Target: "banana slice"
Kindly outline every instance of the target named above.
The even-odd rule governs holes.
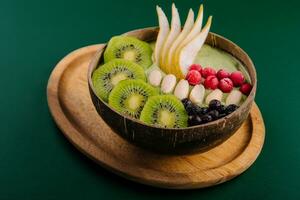
[[[172,16],[171,25],[171,29],[163,45],[163,46],[160,57],[160,67],[167,73],[171,73],[166,70],[166,59],[168,51],[170,48],[175,39],[177,38],[180,33],[181,29],[181,24],[179,14],[177,8],[176,9],[174,2],[172,5]]]
[[[187,80],[181,79],[178,83],[176,87],[175,86],[174,94],[177,98],[181,100],[188,97],[189,91],[189,84]]]
[[[194,24],[194,13],[192,9],[190,9],[184,26],[180,34],[175,40],[171,46],[168,52],[167,57],[166,66],[167,64],[167,71],[171,72],[169,73],[174,73],[173,66],[173,60],[174,54],[176,50],[176,49],[181,42],[185,39],[190,32]]]
[[[176,78],[173,74],[170,74],[166,75],[163,79],[161,86],[161,91],[164,93],[172,93],[172,91],[173,91],[176,84]]]
[[[243,95],[239,90],[232,90],[229,94],[227,98],[226,97],[226,101],[225,103],[227,106],[231,104],[239,105],[242,98],[242,94]]]
[[[203,85],[197,85],[195,86],[194,86],[190,93],[189,98],[192,102],[196,104],[201,105],[203,101],[205,93],[205,89]]]
[[[158,6],[156,8],[158,16],[159,26],[160,29],[158,34],[156,43],[154,53],[154,60],[157,66],[159,66],[159,62],[162,48],[166,38],[169,33],[169,23],[167,18],[165,14],[162,9]]]
[[[152,85],[156,87],[160,85],[162,78],[162,73],[158,70],[156,69],[152,71],[149,74],[148,78],[148,82]]]
[[[208,95],[206,98],[205,103],[208,104],[209,104],[211,100],[217,100],[221,101],[223,96],[223,92],[219,89],[216,89],[214,90],[209,94]]]

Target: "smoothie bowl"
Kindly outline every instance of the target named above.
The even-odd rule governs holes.
[[[94,106],[101,117],[116,133],[133,144],[150,150],[162,153],[181,154],[206,151],[220,144],[229,138],[242,124],[248,116],[255,96],[256,88],[256,73],[255,68],[251,60],[245,52],[235,44],[221,36],[209,32],[212,20],[210,16],[206,24],[202,29],[203,9],[201,4],[196,21],[194,23],[194,14],[191,9],[182,29],[177,9],[173,3],[172,10],[172,19],[170,28],[166,17],[161,9],[157,7],[159,27],[144,28],[128,32],[122,35],[113,37],[106,45],[97,52],[89,66],[88,79],[89,89]]]

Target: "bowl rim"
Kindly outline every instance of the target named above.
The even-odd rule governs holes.
[[[100,58],[103,56],[103,52],[107,46],[106,42],[103,47],[96,52],[91,61],[88,67],[88,72],[87,76],[88,80],[88,84],[91,89],[93,93],[97,98],[99,100],[104,104],[111,110],[118,115],[122,117],[126,120],[132,121],[136,123],[141,124],[145,126],[157,129],[170,130],[170,131],[181,130],[186,130],[198,128],[206,127],[210,126],[214,124],[217,124],[228,119],[238,111],[245,107],[248,103],[249,104],[252,99],[251,97],[253,97],[253,101],[255,96],[257,84],[257,76],[256,69],[253,63],[253,62],[247,53],[240,47],[235,43],[228,39],[220,35],[213,32],[209,32],[209,34],[215,37],[221,38],[223,40],[235,46],[241,53],[245,55],[245,57],[249,62],[249,66],[245,67],[247,71],[248,72],[252,83],[252,87],[251,91],[244,102],[240,105],[238,109],[228,115],[225,116],[219,119],[206,123],[194,126],[192,126],[181,128],[169,128],[159,127],[154,125],[150,125],[143,122],[142,121],[126,115],[124,115],[116,111],[106,102],[99,98],[95,91],[92,80],[92,75],[95,70],[99,67],[98,63]],[[130,33],[135,32],[147,30],[153,30],[153,31],[159,27],[148,27],[129,31],[120,35],[126,35]],[[245,66],[245,63],[243,62],[238,58],[233,55],[229,52],[223,49],[220,49],[233,56],[234,58],[238,60]],[[251,76],[247,67],[252,68],[253,72],[253,76]],[[100,57],[98,59],[97,57],[100,53]],[[94,62],[97,60],[97,63]]]

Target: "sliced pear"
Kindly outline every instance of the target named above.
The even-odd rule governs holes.
[[[185,38],[178,46],[174,54],[173,55],[173,64],[178,63],[178,57],[179,53],[183,47],[187,44],[195,37],[201,32],[201,30],[203,19],[203,5],[201,4],[199,8],[199,9],[196,21],[192,29],[191,30]]]
[[[171,46],[167,54],[166,67],[167,65],[167,71],[169,71],[169,73],[173,73],[174,69],[173,71],[174,66],[172,62],[173,58],[173,54],[175,53],[176,49],[181,42],[185,39],[190,32],[194,24],[194,13],[192,9],[190,9],[184,26],[181,32],[177,38],[175,40]]]
[[[176,9],[174,2],[172,5],[172,16],[171,25],[171,29],[164,43],[163,48],[161,52],[160,59],[160,67],[167,73],[169,73],[166,68],[166,59],[167,53],[170,47],[174,41],[178,36],[180,34],[181,28],[181,24],[179,14],[177,8]]]
[[[197,54],[203,45],[208,35],[211,25],[212,20],[212,16],[210,16],[206,24],[200,33],[196,37],[180,50],[178,58],[178,62],[179,70],[177,71],[180,78],[184,78],[186,74],[188,71],[188,67],[193,63],[195,58],[196,58]]]
[[[162,9],[158,6],[156,8],[158,16],[159,26],[159,32],[157,38],[156,45],[155,43],[154,57],[154,61],[159,67],[159,62],[162,48],[165,40],[167,36],[168,35],[170,30],[169,29],[169,23],[167,18],[165,14]]]

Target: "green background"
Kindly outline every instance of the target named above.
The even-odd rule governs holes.
[[[299,93],[300,79],[298,78],[300,65],[299,45],[300,25],[299,3],[295,1],[271,1],[209,0],[205,1],[205,20],[210,13],[214,15],[212,31],[231,39],[249,53],[256,66],[259,80],[256,100],[263,114],[266,126],[266,139],[262,153],[252,167],[236,179],[215,187],[189,191],[175,191],[158,189],[130,182],[108,172],[95,164],[76,150],[63,136],[50,116],[46,99],[46,87],[48,78],[56,63],[65,55],[75,49],[88,45],[105,42],[112,36],[132,29],[157,25],[157,18],[154,5],[159,4],[170,15],[171,1],[120,0],[108,1],[99,0],[89,1],[59,0],[44,1],[2,0],[0,6],[0,83],[2,91],[0,95],[0,199],[103,199],[107,198],[156,199],[160,197],[168,199],[300,199],[300,172],[300,148]],[[202,1],[194,0],[176,1],[183,21],[190,6],[196,11]]]

